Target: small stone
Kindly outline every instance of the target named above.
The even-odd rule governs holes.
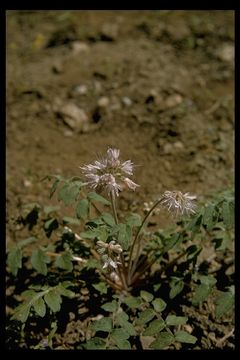
[[[82,84],[83,85],[77,85],[74,89],[74,91],[76,94],[83,95],[87,94],[88,89],[86,85]]]
[[[165,104],[167,108],[171,108],[176,106],[182,103],[183,99],[181,95],[179,94],[172,94],[174,95],[170,95],[165,101]]]
[[[164,155],[165,154],[172,154],[173,150],[173,145],[170,143],[166,143],[163,148]]]
[[[64,73],[63,72],[63,66],[61,62],[58,61],[56,62],[52,65],[52,71],[56,74]]]
[[[176,150],[183,150],[184,148],[184,146],[182,142],[178,141],[173,144],[173,145]]]
[[[63,133],[64,136],[67,137],[72,137],[73,135],[73,131],[69,130],[65,130]]]
[[[128,97],[124,97],[121,99],[124,106],[129,107],[132,105],[132,100]]]
[[[84,110],[80,108],[76,105],[72,103],[68,103],[60,106],[57,106],[55,103],[54,109],[55,113],[61,116],[61,117],[66,125],[67,124],[72,130],[77,131],[81,131],[86,128],[89,124],[89,119],[87,115]]]
[[[26,188],[32,187],[32,185],[31,181],[30,181],[26,179],[24,179],[23,183]]]
[[[104,97],[106,96],[99,98],[99,99],[97,103],[98,106],[102,108],[104,108],[108,107],[110,102],[108,97]]]
[[[216,50],[216,56],[221,60],[228,63],[233,63],[234,61],[234,46],[231,44],[226,43]]]
[[[79,54],[77,53],[85,52],[89,51],[89,45],[86,44],[86,43],[79,41],[75,41],[71,43],[71,47],[74,54]]]

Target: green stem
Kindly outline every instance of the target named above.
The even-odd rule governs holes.
[[[152,207],[148,212],[144,218],[137,232],[133,243],[131,247],[129,260],[128,269],[128,283],[132,282],[131,281],[132,274],[132,265],[131,267],[133,252],[134,248],[140,234],[143,228],[143,227],[146,222],[148,218],[156,207],[158,206],[162,199],[161,197]],[[138,253],[135,260],[136,263],[138,259]]]

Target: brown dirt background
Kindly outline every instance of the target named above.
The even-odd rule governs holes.
[[[122,160],[130,159],[137,165],[133,180],[142,186],[135,193],[123,192],[119,205],[121,210],[128,208],[142,208],[145,201],[151,201],[163,191],[176,189],[195,193],[201,201],[212,193],[233,186],[234,176],[234,11],[196,11],[7,11],[7,127],[6,136],[7,158],[6,170],[7,176],[7,242],[13,241],[10,221],[18,216],[24,204],[34,201],[46,205],[52,205],[55,200],[49,200],[50,184],[39,181],[47,174],[60,174],[66,177],[81,176],[79,166],[93,161],[97,155],[104,154],[108,146],[120,148]],[[70,127],[60,111],[65,104],[73,104],[85,112],[87,121],[84,127]],[[169,220],[163,219],[158,220],[160,225]]]

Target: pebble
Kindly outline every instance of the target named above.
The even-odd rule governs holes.
[[[77,85],[74,89],[74,91],[76,94],[83,95],[87,94],[88,90],[87,86],[83,84],[81,85]]]
[[[173,145],[176,150],[183,150],[184,148],[184,146],[182,142],[180,141],[178,141],[173,144]]]
[[[172,94],[174,95],[170,95],[165,101],[165,104],[167,108],[171,108],[176,106],[182,103],[183,99],[181,95],[179,94]]]
[[[102,108],[105,108],[109,106],[110,101],[108,97],[102,96],[104,97],[100,97],[98,100],[97,105]]]
[[[132,105],[132,100],[128,97],[124,97],[121,99],[124,106],[129,107]]]
[[[28,188],[31,187],[32,187],[32,185],[31,181],[30,181],[26,179],[24,179],[23,183],[24,187]]]
[[[234,46],[231,44],[226,43],[224,44],[216,50],[216,56],[221,60],[228,63],[233,63],[234,59]]]
[[[63,133],[64,136],[67,137],[72,137],[73,135],[73,131],[69,130],[65,130]]]
[[[172,154],[173,150],[173,145],[171,143],[167,143],[163,146],[163,150],[164,154]]]
[[[83,42],[79,41],[75,41],[71,43],[72,52],[75,54],[82,53],[80,52],[85,52],[89,51],[90,48],[89,45]]]
[[[85,111],[73,103],[68,103],[63,105],[54,107],[54,112],[61,116],[63,120],[72,130],[76,131],[80,131],[85,130],[85,129],[88,125],[89,121],[89,119]]]

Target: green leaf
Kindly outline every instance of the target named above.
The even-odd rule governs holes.
[[[107,294],[107,289],[108,291],[107,284],[106,286],[105,282],[99,282],[98,284],[94,284],[92,285],[96,290],[100,292],[100,294]]]
[[[110,213],[103,212],[101,216],[101,217],[106,224],[110,226],[114,226],[115,225],[115,221],[113,217]]]
[[[97,331],[111,332],[112,328],[112,319],[109,317],[104,317],[97,321],[94,321],[90,326],[92,330]]]
[[[90,192],[87,194],[87,198],[91,201],[95,201],[100,202],[107,205],[110,205],[110,202],[106,199],[100,195],[94,192]]]
[[[56,266],[60,268],[65,270],[72,271],[73,267],[72,261],[72,257],[69,253],[65,253],[61,255],[60,255],[57,257],[55,262]]]
[[[23,304],[21,304],[16,308],[15,308],[13,316],[12,315],[11,319],[15,319],[20,321],[24,323],[26,322],[30,312],[31,304],[27,303]]]
[[[33,302],[33,306],[35,311],[40,317],[44,317],[46,313],[46,306],[43,299],[40,297],[35,301]]]
[[[87,341],[85,345],[84,346],[85,348],[90,350],[93,349],[91,350],[98,349],[105,349],[106,347],[106,345],[105,340],[99,337],[94,337]]]
[[[138,226],[137,227],[141,225],[142,222],[141,217],[140,215],[134,213],[132,214],[126,218],[126,224],[132,227]]]
[[[164,331],[166,332],[162,332],[157,336],[156,340],[151,343],[150,348],[157,349],[163,349],[167,347],[173,343],[175,339],[173,335],[168,332]]]
[[[47,294],[44,295],[44,299],[47,304],[49,307],[53,312],[57,312],[60,311],[62,301],[61,297],[56,289],[52,289],[54,290],[50,290]]]
[[[134,327],[128,320],[128,315],[124,312],[117,314],[116,319],[116,323],[122,327],[130,336],[136,336],[136,331]]]
[[[140,290],[140,295],[143,300],[147,302],[151,302],[153,300],[154,296],[150,293],[146,291],[142,290],[141,292]]]
[[[131,296],[129,296],[124,299],[124,303],[130,308],[139,308],[137,307],[141,306],[142,302],[140,298]]]
[[[80,200],[78,204],[76,209],[76,213],[78,218],[86,219],[88,217],[89,209],[89,201],[87,199],[83,199],[81,200]]]
[[[75,297],[75,293],[74,292],[70,290],[65,287],[64,283],[58,285],[58,289],[60,294],[61,295],[71,298]]]
[[[52,232],[53,231],[57,229],[58,227],[58,223],[57,219],[54,218],[52,219],[47,220],[44,224],[44,228],[46,232],[47,237],[50,237]]]
[[[199,281],[200,279],[201,283],[209,286],[213,286],[215,285],[217,281],[214,277],[215,276],[210,275],[206,276],[205,275],[201,275],[200,277],[199,275]]]
[[[65,216],[64,218],[63,216],[63,223],[67,224],[76,225],[80,225],[80,221],[76,218],[70,217]]]
[[[118,305],[116,301],[116,300],[111,301],[113,302],[108,302],[101,306],[101,308],[105,310],[106,311],[110,312],[114,312],[117,311],[118,307]]]
[[[127,340],[128,339],[130,335],[122,328],[118,328],[120,329],[114,329],[112,333],[111,332],[111,337],[112,339],[115,343],[119,349],[131,349],[131,345],[130,344]]]
[[[166,325],[164,321],[165,320],[161,320],[157,319],[151,322],[148,327],[143,333],[144,336],[150,336],[154,335],[158,333],[167,326]]]
[[[202,302],[208,297],[212,290],[212,289],[209,285],[203,284],[201,284],[196,288],[195,293],[192,299],[192,303],[193,305],[197,305]]]
[[[153,319],[153,318],[155,315],[155,313],[153,309],[147,309],[145,310],[139,314],[139,315],[136,321],[137,324],[140,325],[144,324],[148,322]]]
[[[60,175],[54,182],[50,191],[50,197],[51,199],[56,190],[62,178],[61,177]]]
[[[211,204],[212,205],[207,206],[204,210],[202,221],[202,224],[206,226],[208,230],[211,230],[214,224],[213,218],[214,216],[215,211],[215,207]]]
[[[58,200],[62,200],[63,201],[65,205],[69,205],[73,203],[76,199],[79,193],[80,189],[79,184],[71,183],[72,184],[66,183],[61,189],[59,192],[58,196]]]
[[[233,226],[234,220],[234,206],[233,202],[224,202],[222,208],[222,213],[224,225],[225,225],[227,229],[229,229]]]
[[[186,324],[186,323],[188,319],[187,317],[178,316],[172,315],[168,315],[166,319],[166,324],[170,326],[173,325],[181,325]]]
[[[180,342],[182,343],[186,343],[195,344],[197,340],[197,338],[184,331],[177,331],[175,334],[175,340]]]
[[[28,237],[27,239],[22,240],[17,243],[17,246],[22,249],[24,247],[30,244],[34,243],[38,241],[37,237],[34,236],[30,236],[32,237]]]
[[[222,293],[217,299],[216,302],[216,317],[218,318],[231,311],[232,309],[233,311],[234,303],[234,298],[233,294],[230,291]]]
[[[11,273],[15,276],[17,275],[18,271],[18,269],[22,268],[22,253],[20,248],[19,247],[15,247],[9,251],[7,261],[7,265],[9,266]]]
[[[40,274],[47,275],[47,267],[46,263],[49,263],[49,258],[43,250],[39,248],[39,249],[34,250],[31,257],[31,261],[33,268],[39,272]]]
[[[165,309],[167,305],[164,300],[160,299],[162,298],[156,298],[158,299],[154,299],[154,302],[153,300],[152,304],[156,312],[161,312]]]
[[[187,259],[190,260],[195,260],[201,251],[203,249],[200,247],[195,246],[197,245],[192,245],[187,248]]]
[[[132,230],[130,226],[125,224],[119,224],[118,242],[121,246],[122,246],[123,250],[127,250],[129,246],[132,234]]]
[[[183,289],[184,287],[184,283],[181,279],[175,278],[170,282],[170,288],[171,288],[169,296],[171,300],[172,299],[178,295]]]
[[[43,210],[46,215],[48,215],[53,212],[55,212],[59,210],[60,210],[60,206],[45,206]]]

